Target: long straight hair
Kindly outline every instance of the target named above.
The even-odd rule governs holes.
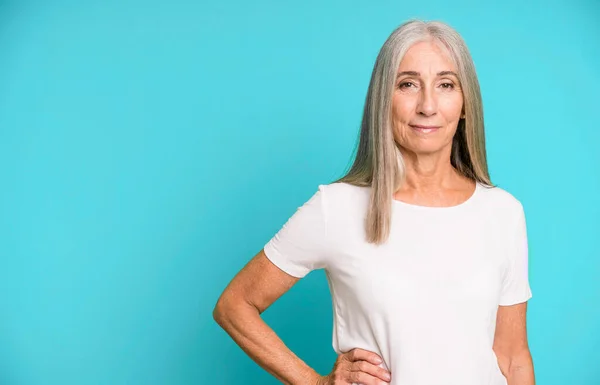
[[[371,186],[369,205],[365,222],[366,238],[369,243],[380,244],[386,242],[390,232],[393,195],[404,183],[406,175],[403,157],[394,139],[391,115],[392,102],[397,70],[403,57],[410,47],[418,42],[432,40],[442,44],[447,48],[456,66],[463,94],[465,118],[459,121],[453,140],[451,154],[451,164],[459,173],[470,179],[492,187],[487,165],[482,102],[480,88],[472,58],[464,41],[457,31],[443,22],[435,21],[410,20],[401,25],[392,32],[380,50],[373,69],[364,106],[358,145],[355,151],[354,161],[349,171],[342,177],[334,182],[342,182],[358,186]]]

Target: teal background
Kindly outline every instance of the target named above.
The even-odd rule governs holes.
[[[533,297],[529,305],[529,338],[539,385],[600,385],[599,353],[600,341],[600,171],[598,105],[600,82],[600,3],[596,1],[506,1],[499,7],[471,1],[219,1],[121,1],[0,1],[0,385],[158,384],[277,384],[276,380],[250,360],[212,319],[211,311],[225,285],[317,188],[341,175],[348,165],[358,131],[364,98],[377,52],[391,31],[408,18],[441,19],[456,27],[468,43],[479,74],[484,100],[491,180],[523,201],[527,216],[530,247],[530,275]],[[299,356],[323,374],[329,371],[335,359],[331,346],[331,301],[322,270],[307,276],[264,313],[264,318]]]

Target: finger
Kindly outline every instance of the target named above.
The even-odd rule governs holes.
[[[371,375],[361,371],[349,372],[349,382],[353,384],[357,383],[363,385],[389,385],[389,383]]]
[[[381,380],[388,382],[391,380],[391,376],[388,371],[378,366],[366,361],[359,360],[352,363],[350,368],[351,372],[362,372],[374,377],[376,377]]]
[[[374,352],[358,348],[355,348],[346,353],[345,356],[348,360],[352,361],[356,361],[360,360],[367,361],[375,365],[379,365],[383,362],[382,358]]]

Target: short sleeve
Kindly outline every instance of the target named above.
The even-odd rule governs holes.
[[[528,272],[529,268],[528,263],[528,242],[525,215],[522,204],[519,203],[519,207],[516,217],[510,229],[511,238],[507,256],[508,260],[506,273],[503,282],[499,305],[506,306],[525,302],[533,296],[530,288]]]
[[[285,272],[298,278],[302,278],[313,270],[326,267],[327,249],[326,208],[324,194],[324,186],[320,184],[317,192],[301,206],[294,213],[264,247],[264,253],[271,262]]]

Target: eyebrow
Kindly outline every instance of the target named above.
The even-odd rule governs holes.
[[[404,71],[397,73],[397,78],[404,75],[415,76],[420,76],[420,73],[415,71]],[[455,72],[451,71],[442,71],[437,73],[437,77],[438,76],[452,75],[458,78],[458,76]]]

